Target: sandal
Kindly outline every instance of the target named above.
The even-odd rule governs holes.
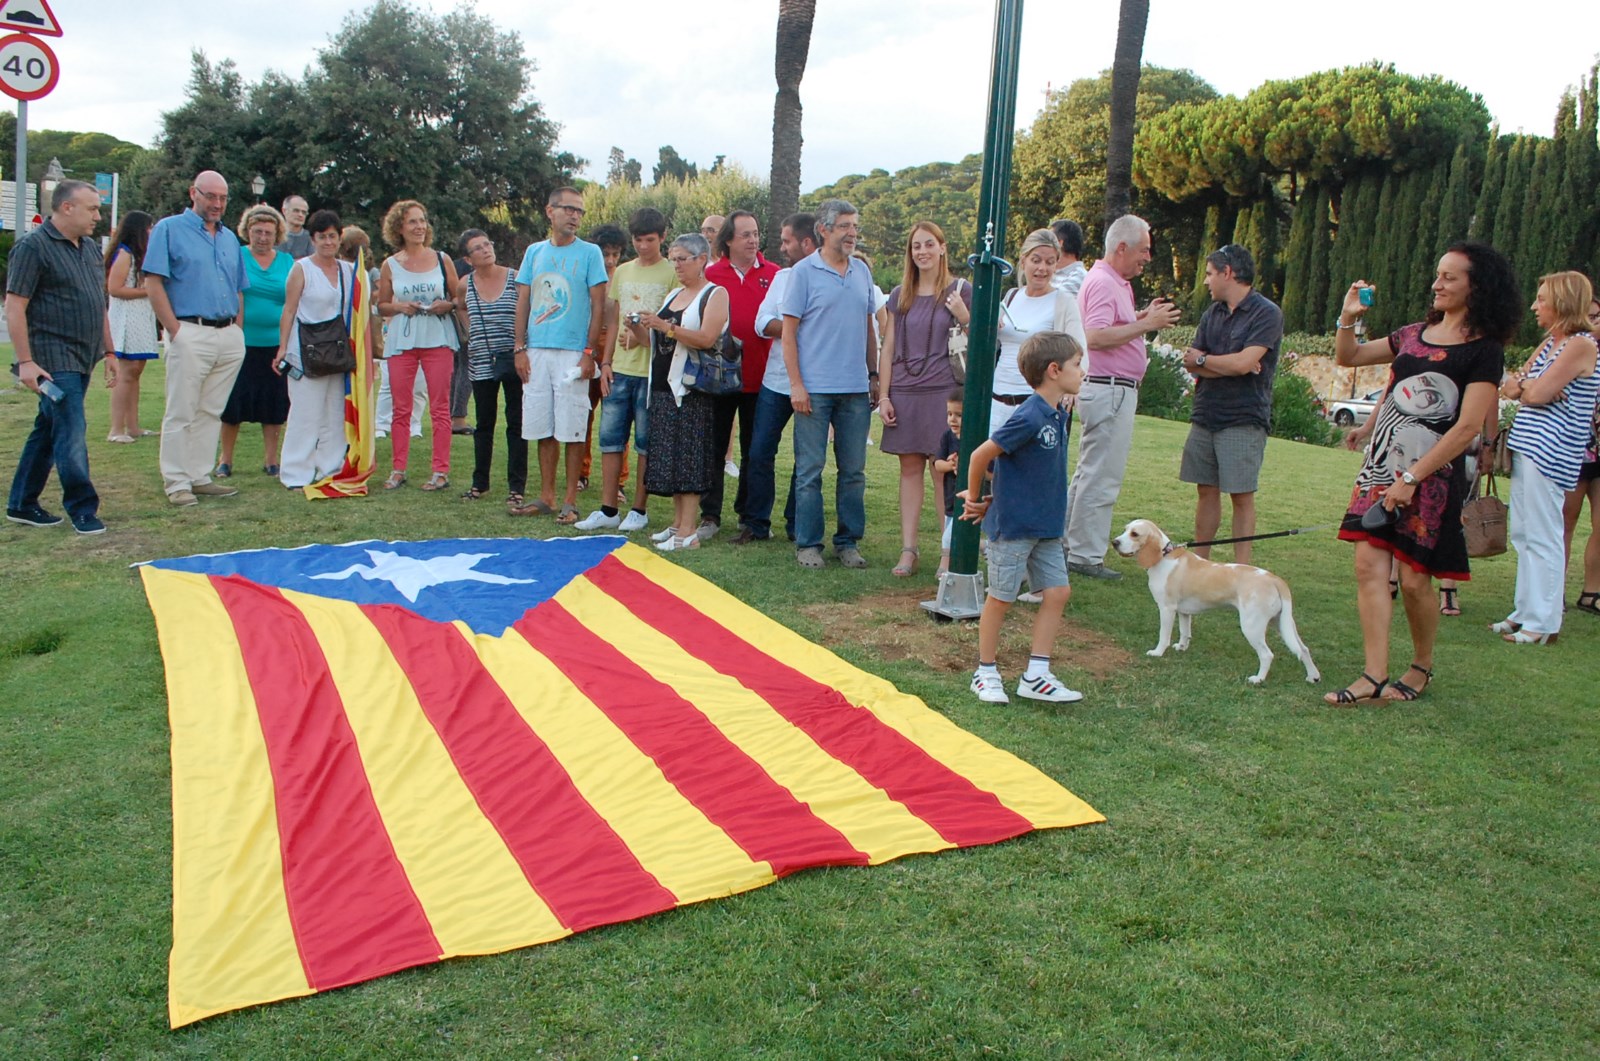
[[[1449,616],[1458,616],[1462,614],[1458,603],[1458,590],[1454,588],[1440,588],[1440,615]]]
[[[482,498],[486,492],[475,487],[471,487],[461,495],[461,499],[465,501],[474,501]]]
[[[1397,680],[1389,684],[1389,689],[1395,695],[1385,696],[1384,699],[1409,702],[1417,700],[1430,685],[1433,674],[1432,670],[1413,662],[1407,670],[1408,675],[1412,670],[1424,674],[1424,681],[1420,689],[1414,688],[1403,681]]]
[[[520,507],[526,502],[523,494],[519,492],[511,492],[506,496],[505,503],[512,508]]]
[[[1582,591],[1574,607],[1578,610],[1600,615],[1600,592]]]
[[[1392,578],[1388,580],[1389,590],[1389,595],[1392,601],[1398,598],[1400,587],[1398,579]]]
[[[559,525],[568,526],[575,524],[579,521],[580,515],[576,507],[564,504],[554,521]]]
[[[1354,690],[1354,683],[1350,686],[1332,693],[1324,694],[1324,702],[1333,706],[1347,706],[1381,701],[1383,690],[1390,684],[1387,678],[1380,680],[1372,678],[1369,674],[1363,672],[1360,677],[1368,682],[1373,687],[1369,694],[1357,695]]]
[[[1518,644],[1533,644],[1548,645],[1557,643],[1559,632],[1543,633],[1536,633],[1522,628],[1513,632],[1502,634],[1503,640],[1509,643]]]
[[[427,491],[436,491],[447,488],[449,484],[448,476],[445,473],[433,472],[425,483],[421,485],[420,489]]]
[[[891,572],[895,577],[909,577],[917,572],[920,553],[917,547],[903,547],[901,551],[901,562],[894,567]],[[910,563],[905,562],[905,556],[910,555]]]
[[[383,485],[385,490],[393,490],[406,484],[406,475],[403,471],[395,470],[390,473]]]
[[[1522,624],[1512,621],[1509,617],[1506,619],[1489,625],[1489,631],[1502,635],[1515,633],[1522,628]]]
[[[508,506],[508,513],[513,516],[526,517],[553,515],[555,511],[552,506],[539,498],[536,498],[524,505]]]

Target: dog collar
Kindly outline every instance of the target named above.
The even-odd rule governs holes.
[[[1181,547],[1177,544],[1169,540],[1164,546],[1162,550],[1162,556],[1164,557]]]

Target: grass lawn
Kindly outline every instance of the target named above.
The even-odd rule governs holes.
[[[308,503],[261,474],[260,432],[247,426],[236,463],[240,496],[173,511],[161,495],[154,440],[106,445],[107,392],[94,384],[90,453],[110,532],[98,538],[4,526],[6,620],[0,647],[0,1057],[451,1057],[578,1058],[1593,1057],[1600,1052],[1600,704],[1592,688],[1600,626],[1573,612],[1557,648],[1507,647],[1484,628],[1510,610],[1514,558],[1476,562],[1460,618],[1443,620],[1434,688],[1415,706],[1330,711],[1319,699],[1362,669],[1348,547],[1326,532],[1258,544],[1255,558],[1292,583],[1299,625],[1327,679],[1314,690],[1273,634],[1277,661],[1264,689],[1244,684],[1256,663],[1230,612],[1199,617],[1192,651],[1152,661],[1157,612],[1136,570],[1120,583],[1078,585],[1058,651],[1058,673],[1088,697],[1070,708],[980,706],[966,689],[976,628],[933,624],[913,604],[932,593],[937,519],[928,509],[918,594],[896,579],[895,461],[869,450],[869,571],[800,572],[786,543],[676,554],[690,568],[1042,769],[1109,816],[1109,823],[885,865],[807,872],[753,892],[509,954],[453,961],[305,999],[224,1015],[174,1033],[166,1029],[165,966],[170,939],[170,792],[163,674],[153,625],[130,562],[157,557],[363,538],[555,534],[551,521],[510,521],[496,502],[460,502],[470,469],[470,439],[454,440],[454,490],[433,495],[410,488],[357,501]],[[1342,513],[1356,456],[1273,439],[1259,499],[1262,531],[1328,522]],[[1192,492],[1175,480],[1185,425],[1141,418],[1119,518],[1153,517],[1179,539],[1191,533]],[[0,392],[0,463],[9,477],[34,412],[31,395]],[[1012,678],[1025,651],[1026,606],[1019,606],[1001,661]],[[160,367],[145,379],[145,424],[159,421]],[[1395,672],[1409,660],[1396,622]]]

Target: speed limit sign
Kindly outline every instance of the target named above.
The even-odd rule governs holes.
[[[59,75],[59,65],[55,54],[42,40],[27,34],[17,33],[0,39],[0,90],[12,97],[22,101],[36,100],[48,94],[56,86]]]

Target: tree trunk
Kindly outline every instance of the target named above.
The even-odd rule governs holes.
[[[1117,218],[1131,211],[1132,202],[1132,160],[1136,102],[1141,72],[1142,50],[1148,20],[1149,0],[1120,0],[1119,26],[1113,62],[1104,222],[1107,227]]]
[[[773,125],[769,216],[764,232],[765,246],[777,248],[781,223],[798,209],[802,144],[802,111],[799,88],[807,64],[816,0],[779,0],[775,55],[775,70],[777,86]]]

